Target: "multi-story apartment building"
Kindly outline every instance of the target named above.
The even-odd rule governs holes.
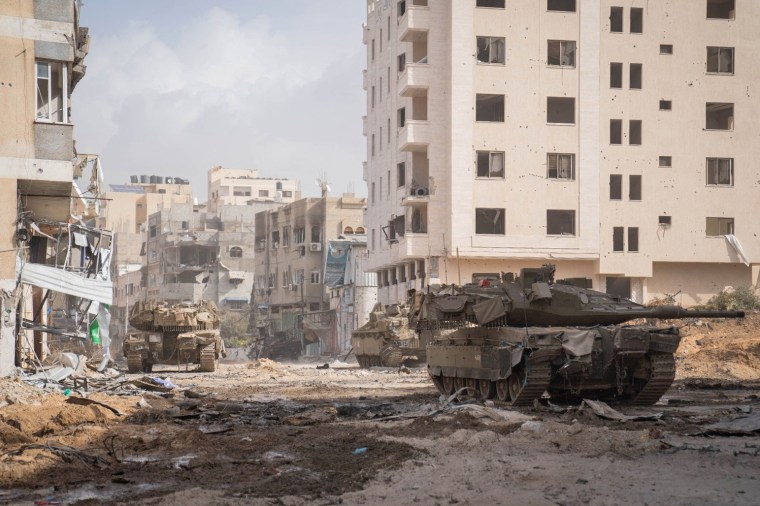
[[[283,178],[268,178],[260,177],[258,170],[240,169],[229,169],[218,166],[208,170],[208,209],[214,213],[219,205],[251,205],[274,202],[285,205],[301,198],[300,185],[298,180]]]
[[[56,341],[80,338],[86,332],[87,308],[93,308],[92,301],[111,304],[110,281],[101,276],[110,246],[110,234],[88,227],[84,222],[97,215],[102,177],[97,156],[77,154],[74,148],[72,114],[72,92],[86,71],[83,62],[89,47],[88,29],[79,25],[79,2],[72,0],[49,1],[20,0],[0,3],[0,214],[3,218],[0,230],[0,376],[14,372],[14,360],[42,359],[48,348],[48,336],[53,335]],[[74,181],[83,177],[90,186],[86,200]]]
[[[331,311],[322,277],[324,270],[327,241],[335,240],[340,234],[364,234],[363,217],[366,200],[347,193],[339,197],[305,198],[277,209],[256,213],[255,274],[253,301],[255,307],[266,312],[266,334],[273,335],[276,331],[300,335],[302,328],[309,327],[313,332],[313,340],[319,339],[320,343],[307,349],[307,353],[317,353],[337,350],[334,315]],[[299,325],[299,321],[305,321],[305,325]],[[302,317],[311,313],[308,319]]]
[[[495,273],[548,263],[556,264],[558,277],[590,277],[595,287],[645,302],[658,295],[681,293],[677,300],[685,305],[702,303],[726,285],[757,285],[760,277],[760,221],[753,219],[760,194],[760,177],[754,163],[760,120],[760,104],[751,92],[760,82],[760,60],[752,56],[760,36],[757,27],[760,3],[752,0],[673,0],[656,3],[644,0],[443,0],[369,1],[363,40],[367,47],[367,68],[365,72],[367,160],[363,171],[369,194],[367,217],[371,269],[379,274],[380,300],[388,303],[404,298],[406,289],[428,282],[469,282],[476,273]]]

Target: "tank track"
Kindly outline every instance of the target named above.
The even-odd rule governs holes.
[[[545,363],[530,365],[527,369],[527,376],[523,381],[523,387],[520,391],[516,399],[512,401],[512,405],[517,406],[532,406],[535,399],[539,399],[548,387],[551,379],[551,364],[547,362]]]
[[[633,403],[637,405],[653,405],[665,394],[672,384],[675,378],[675,361],[673,353],[650,353],[649,357],[651,365],[651,374],[649,379],[633,400]]]
[[[357,355],[356,357],[359,364],[361,368],[367,368],[375,366],[381,366],[381,357],[374,355]]]
[[[199,370],[203,372],[214,372],[216,368],[216,352],[214,343],[203,347],[200,351],[200,362]]]
[[[396,346],[392,345],[387,345],[381,350],[379,359],[381,365],[388,367],[398,367],[402,364],[403,360],[403,354],[400,348]]]
[[[144,372],[142,355],[139,353],[128,353],[127,358],[128,372],[133,374],[138,373]]]

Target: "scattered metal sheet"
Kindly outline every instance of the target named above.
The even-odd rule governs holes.
[[[602,418],[619,421],[646,421],[657,420],[662,417],[662,412],[643,415],[626,415],[615,410],[605,403],[604,402],[585,399],[584,398],[583,403],[592,409],[593,412],[598,416]]]
[[[717,423],[705,426],[702,434],[714,434],[738,436],[753,435],[760,433],[760,412],[749,414],[751,415],[721,420]]]

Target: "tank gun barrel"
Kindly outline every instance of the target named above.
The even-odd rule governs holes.
[[[674,319],[697,318],[742,318],[746,315],[744,311],[710,310],[685,309],[679,306],[670,305],[670,306],[649,307],[647,313],[646,318]]]

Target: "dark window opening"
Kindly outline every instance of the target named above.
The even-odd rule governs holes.
[[[575,210],[547,210],[547,235],[564,235],[575,236]]]
[[[727,74],[732,75],[734,72],[734,48],[730,47],[707,47],[707,59],[706,68],[708,73]]]
[[[668,111],[672,110],[672,101],[668,100],[660,100],[659,103],[659,109],[662,111]]]
[[[575,124],[575,98],[557,97],[547,97],[547,122],[557,124]]]
[[[622,200],[622,175],[618,174],[610,174],[610,200]]]
[[[706,235],[709,237],[714,237],[728,235],[734,233],[734,218],[706,217]]]
[[[505,39],[500,37],[477,37],[477,57],[478,63],[488,63],[505,64]]]
[[[613,227],[613,252],[624,252],[624,227]]]
[[[643,33],[643,8],[631,8],[630,13],[630,33]]]
[[[610,65],[610,88],[622,88],[623,76],[623,63],[613,62]]]
[[[503,235],[505,232],[505,209],[494,209],[478,208],[475,210],[476,218],[476,228],[475,233],[480,234]]]
[[[574,165],[575,154],[572,154],[547,153],[547,177],[551,179],[575,180]]]
[[[611,7],[610,16],[610,31],[616,33],[623,33],[623,27],[624,11],[623,7]]]
[[[610,144],[617,145],[622,144],[622,120],[618,119],[610,119]]]
[[[672,157],[670,156],[659,156],[659,167],[672,167]]]
[[[240,258],[243,256],[243,252],[242,248],[235,246],[236,247],[231,247],[229,251],[229,256],[232,258]]]
[[[629,175],[629,200],[638,201],[642,200],[642,175]]]
[[[505,8],[505,0],[476,0],[476,7],[497,8]]]
[[[642,89],[643,73],[643,68],[642,64],[638,64],[632,63],[630,66],[630,76],[629,74],[630,89]]]
[[[670,226],[672,223],[672,216],[662,215],[658,217],[658,224],[661,225]]]
[[[405,174],[406,172],[405,167],[405,163],[401,163],[397,164],[397,187],[401,187],[405,186]]]
[[[631,279],[626,277],[606,277],[606,293],[615,296],[627,299],[630,299],[631,295]]]
[[[504,152],[499,152],[477,151],[477,177],[492,178],[504,178]]]
[[[403,53],[397,56],[397,69],[399,73],[403,72],[405,71],[406,61],[406,57],[405,53]]]
[[[734,103],[706,103],[706,129],[711,130],[733,130],[734,126]]]
[[[639,231],[638,227],[628,227],[628,252],[639,252]]]
[[[486,94],[476,94],[476,121],[493,122],[504,122],[504,116],[505,102],[504,95]]]
[[[404,128],[405,126],[405,108],[399,108],[397,112],[397,124],[398,128]]]
[[[547,0],[547,10],[549,11],[576,12],[576,0]]]
[[[672,55],[673,53],[673,45],[671,44],[661,44],[660,47],[660,54],[665,55]]]
[[[575,67],[576,44],[575,41],[549,40],[547,42],[547,63],[551,66],[556,66]]]
[[[707,158],[707,185],[730,186],[734,186],[734,181],[733,158]]]
[[[707,19],[735,19],[735,0],[707,0]]]
[[[629,120],[629,145],[642,145],[642,120]]]

